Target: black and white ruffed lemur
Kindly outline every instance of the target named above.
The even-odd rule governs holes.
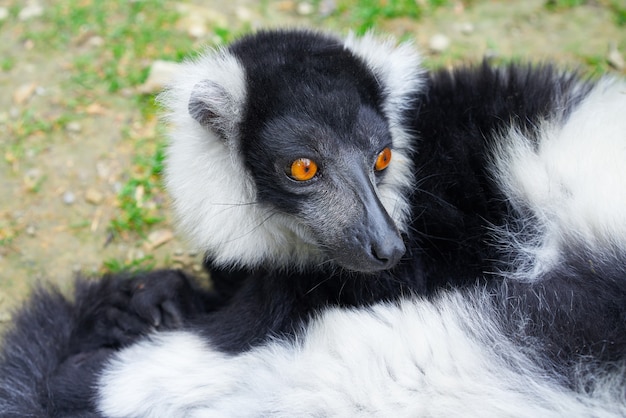
[[[54,291],[40,289],[16,316],[14,328],[5,336],[0,366],[0,416],[208,417],[213,416],[626,416],[626,81],[609,77],[591,81],[547,65],[478,65],[426,72],[413,48],[370,36],[341,38],[311,31],[276,30],[257,33],[186,63],[162,99],[172,126],[167,157],[166,181],[182,231],[204,250],[218,291],[206,292],[179,271],[157,271],[133,277],[108,277],[98,282],[78,281],[75,299],[71,303]]]

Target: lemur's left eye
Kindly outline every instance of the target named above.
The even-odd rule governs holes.
[[[316,174],[318,169],[317,164],[313,161],[307,158],[299,158],[292,163],[290,167],[289,176],[293,179],[297,181],[304,181],[311,180]]]
[[[374,167],[376,171],[381,171],[387,168],[390,163],[392,154],[391,150],[389,147],[385,147],[378,155],[375,163],[375,167]]]

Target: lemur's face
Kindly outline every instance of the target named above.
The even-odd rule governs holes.
[[[166,174],[167,183],[182,230],[217,264],[225,265],[285,267],[317,265],[329,261],[350,270],[371,272],[393,267],[406,250],[399,231],[406,231],[410,208],[409,195],[414,175],[411,159],[412,142],[403,113],[421,84],[417,55],[412,51],[377,42],[372,37],[340,39],[304,31],[284,32],[262,32],[245,38],[226,49],[214,51],[187,65],[174,84],[160,97],[168,109],[174,128],[170,133]]]
[[[375,271],[389,268],[396,264],[406,251],[397,227],[381,202],[378,188],[385,180],[388,167],[393,163],[393,145],[387,124],[383,117],[372,108],[362,104],[356,98],[346,94],[341,97],[333,97],[330,103],[303,103],[288,112],[269,119],[255,136],[242,143],[246,163],[256,182],[259,201],[295,219],[309,233],[304,238],[322,249],[328,258],[345,268],[357,271]]]

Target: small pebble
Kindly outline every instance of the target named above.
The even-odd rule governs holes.
[[[34,192],[38,191],[39,187],[40,187],[43,180],[43,174],[41,170],[36,168],[33,168],[28,170],[25,174],[24,179],[24,184],[27,190]],[[28,156],[28,150],[26,154]]]
[[[75,201],[75,197],[74,193],[70,191],[65,191],[67,192],[64,192],[62,197],[63,201],[64,204],[68,205],[72,205]]]
[[[118,181],[117,181],[113,183],[111,187],[113,192],[118,195],[121,191],[123,187],[122,183]]]
[[[36,232],[36,228],[32,225],[28,225],[25,230],[26,234],[32,237],[35,236]]]
[[[93,36],[88,39],[86,44],[91,47],[100,47],[104,45],[105,43],[104,39],[102,37],[98,36]]]
[[[32,168],[28,170],[25,175],[26,177],[34,180],[38,179],[42,176],[42,172],[40,169],[36,168]]]
[[[465,22],[460,25],[460,32],[466,35],[468,35],[474,32],[474,26],[473,24],[469,22]]]
[[[148,77],[142,85],[137,88],[140,93],[154,93],[163,89],[170,81],[175,73],[180,70],[181,64],[178,63],[160,60],[156,60],[151,65]]]
[[[37,88],[37,84],[33,82],[25,84],[18,87],[13,93],[13,102],[17,105],[21,105],[27,102],[35,93]]]
[[[22,8],[18,14],[18,19],[21,21],[25,21],[33,18],[42,16],[44,11],[43,7],[40,5],[35,3]]]
[[[80,123],[75,121],[73,122],[69,122],[65,127],[66,131],[73,133],[77,133],[81,131],[82,129],[82,127]]]
[[[129,258],[132,260],[140,260],[145,258],[145,254],[142,250],[138,249],[135,249],[133,252],[132,250]]]
[[[446,50],[450,46],[450,41],[448,37],[442,34],[436,34],[430,38],[429,44],[429,48],[432,52],[436,53],[440,53]]]
[[[111,175],[111,168],[109,164],[107,162],[103,161],[98,161],[96,164],[96,170],[98,178],[104,180],[108,179]]]
[[[314,12],[314,8],[312,4],[307,2],[302,2],[297,4],[297,13],[302,16],[306,16],[310,15]]]
[[[236,15],[238,19],[242,22],[249,22],[252,20],[253,16],[252,12],[248,8],[241,6],[236,9]]]
[[[335,0],[322,0],[319,5],[318,8],[318,12],[321,17],[327,17],[331,15],[337,10],[337,6]]]
[[[608,64],[620,71],[626,68],[626,63],[623,57],[620,53],[615,42],[611,42],[609,45],[609,52],[607,58]]]
[[[91,188],[86,191],[85,196],[85,200],[89,203],[94,205],[98,205],[99,204],[103,201],[104,197],[102,193],[94,189],[91,189]]]
[[[153,250],[163,245],[173,239],[174,235],[172,231],[167,229],[163,229],[157,230],[151,232],[147,237],[146,246],[149,250]]]
[[[200,39],[206,36],[206,35],[208,31],[206,27],[203,23],[197,23],[187,27],[187,32],[189,36],[196,39]]]

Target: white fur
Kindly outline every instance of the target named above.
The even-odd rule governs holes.
[[[242,106],[245,100],[244,68],[226,49],[208,52],[197,60],[185,63],[178,77],[160,98],[169,112],[169,120],[172,126],[166,164],[166,184],[173,200],[175,212],[182,232],[196,245],[213,256],[216,264],[253,266],[266,262],[276,266],[297,266],[321,263],[323,259],[316,245],[311,245],[308,231],[288,216],[277,214],[270,208],[257,204],[255,185],[237,152],[237,137],[226,142],[215,133],[197,123],[189,114],[187,107],[194,86],[204,80],[209,80],[223,87],[234,99],[235,105]],[[403,129],[397,116],[402,108],[410,105],[408,97],[420,87],[421,73],[418,54],[408,46],[396,48],[389,42],[379,42],[370,36],[362,40],[351,37],[346,42],[347,47],[363,58],[376,74],[389,96],[384,107],[389,120],[396,151],[385,182],[378,190],[382,203],[402,231],[408,215],[409,206],[404,189],[412,183],[413,171],[407,151],[410,146],[409,133]],[[236,112],[234,118],[241,118]]]
[[[173,200],[175,213],[182,232],[195,244],[215,257],[214,263],[253,266],[267,260],[272,260],[279,265],[294,259],[298,260],[314,257],[316,250],[299,239],[289,226],[289,221],[273,215],[269,209],[254,203],[256,199],[256,189],[237,151],[237,137],[225,141],[214,132],[202,126],[191,117],[187,108],[194,86],[201,81],[210,80],[225,88],[241,108],[245,100],[244,70],[236,58],[225,50],[208,52],[197,60],[186,62],[175,80],[160,98],[169,112],[168,119],[172,126],[169,135],[170,140],[167,152],[166,177],[167,188]]]
[[[510,246],[509,250],[519,254],[517,276],[530,280],[538,278],[561,260],[565,245],[575,243],[586,246],[596,252],[609,251],[616,247],[624,251],[626,246],[626,82],[608,78],[600,81],[567,118],[540,122],[537,146],[532,144],[517,128],[512,128],[503,139],[501,148],[496,152],[495,175],[510,198],[511,203],[523,212],[529,208],[532,218],[520,220],[532,229],[519,234],[505,233],[498,239]]]
[[[450,293],[433,302],[418,299],[406,300],[398,305],[382,304],[366,310],[328,310],[309,325],[298,342],[275,341],[242,354],[230,356],[214,350],[197,336],[183,332],[161,334],[122,351],[104,373],[101,380],[100,409],[107,417],[153,417],[344,416],[445,417],[452,416],[483,417],[522,416],[561,417],[624,416],[626,412],[624,394],[600,391],[584,394],[564,388],[534,365],[534,352],[524,353],[505,338],[491,318],[495,317],[486,294]]]

